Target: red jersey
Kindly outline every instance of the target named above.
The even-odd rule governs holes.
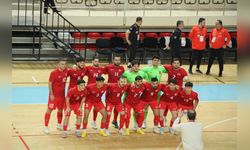
[[[179,89],[173,90],[169,90],[171,89],[167,86],[164,86],[162,90],[163,91],[163,95],[161,96],[160,101],[164,101],[169,102],[169,103],[174,102],[178,103],[179,99],[179,95],[180,91]]]
[[[117,84],[119,83],[112,83],[114,84],[109,84],[107,90],[106,97],[106,101],[111,103],[115,105],[116,104],[121,103],[121,98],[124,92],[125,93],[127,91],[128,87],[128,85],[123,86],[125,87],[121,87]]]
[[[199,50],[205,50],[206,46],[206,41],[207,29],[205,28],[200,28],[199,25],[195,25],[192,29],[189,34],[189,37],[192,41],[192,49]]]
[[[83,79],[84,75],[85,75],[86,71],[84,68],[80,69],[78,67],[75,71],[72,67],[70,70],[69,68],[68,75],[70,78],[69,86],[68,89],[72,88],[76,86],[77,86],[77,80],[82,79]]]
[[[163,86],[163,84],[158,84],[158,87],[154,88],[152,87],[151,83],[147,82],[144,83],[145,89],[145,90],[142,96],[142,100],[148,102],[157,100],[158,94],[161,90]]]
[[[226,29],[222,27],[220,30],[219,30],[215,28],[212,30],[209,38],[209,41],[211,45],[211,48],[217,49],[221,48],[225,45],[227,46],[229,43],[231,39],[230,35],[229,34],[227,29],[226,31]]]
[[[117,66],[113,64],[108,64],[110,65],[105,66],[104,70],[106,75],[107,73],[108,75],[108,83],[117,83],[118,81],[118,77],[122,75],[124,72],[124,67],[122,66]]]
[[[86,102],[96,103],[101,102],[101,98],[104,93],[106,92],[107,88],[107,84],[104,84],[101,88],[97,88],[97,86],[95,82],[94,84],[90,84],[86,86],[86,88],[88,92],[86,99]]]
[[[85,89],[81,91],[78,90],[78,87],[74,87],[70,89],[67,94],[67,98],[69,98],[70,104],[81,103],[82,100],[85,96],[86,98],[87,92],[87,90]]]
[[[131,84],[129,84],[128,87],[127,93],[125,101],[125,103],[134,104],[138,104],[140,103],[140,99],[142,95],[145,90],[145,86],[143,84],[139,87],[138,88],[134,85],[135,86],[131,86]]]
[[[88,66],[86,68],[86,74],[84,75],[88,76],[88,83],[86,84],[91,84],[96,83],[96,77],[101,76],[103,73],[104,75],[104,68],[100,67]]]
[[[171,65],[166,65],[163,67],[167,70],[168,76],[168,80],[172,79],[173,77],[176,81],[176,84],[181,87],[183,86],[183,78],[188,75],[186,71],[182,68],[174,69],[175,68]]]
[[[55,97],[65,97],[65,89],[67,77],[68,71],[66,68],[64,71],[62,71],[57,68],[57,69],[54,70],[50,73],[49,82],[53,83],[52,84],[52,90]]]
[[[179,105],[180,104],[186,106],[193,106],[193,101],[199,101],[198,96],[198,94],[196,92],[192,91],[190,95],[187,95],[183,89],[180,93]]]

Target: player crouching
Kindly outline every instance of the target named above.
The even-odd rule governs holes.
[[[80,80],[77,81],[77,86],[70,89],[67,94],[66,98],[66,102],[65,117],[63,121],[63,130],[62,137],[65,138],[66,138],[68,134],[67,127],[68,125],[71,112],[73,110],[75,114],[77,119],[76,124],[76,131],[75,133],[77,137],[81,137],[81,133],[80,129],[82,117],[82,106],[85,100],[85,99],[87,92],[85,88],[85,81],[80,79]]]

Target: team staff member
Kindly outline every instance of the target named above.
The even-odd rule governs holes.
[[[210,50],[210,54],[209,58],[207,71],[206,74],[208,75],[210,74],[210,70],[212,65],[215,58],[216,57],[218,58],[219,68],[219,77],[222,77],[224,59],[223,61],[224,51],[224,50],[228,45],[231,39],[230,34],[229,36],[228,30],[223,27],[222,22],[221,20],[217,20],[216,23],[216,28],[213,29],[211,33],[209,38]]]
[[[130,66],[130,63],[135,59],[137,46],[138,46],[139,39],[140,27],[142,23],[142,17],[137,17],[136,20],[136,22],[127,30],[126,35],[126,40],[129,46],[129,61],[128,66]]]
[[[172,36],[170,38],[170,44],[169,44],[171,48],[172,61],[174,59],[172,58],[177,58],[181,59],[181,32],[183,31],[181,31],[184,27],[184,22],[182,20],[178,20],[177,23],[177,27],[173,32]]]
[[[58,67],[50,73],[49,82],[48,84],[49,90],[48,107],[46,112],[44,116],[45,126],[44,133],[48,134],[49,132],[48,126],[51,114],[51,112],[57,108],[57,123],[58,121],[57,127],[58,129],[62,129],[62,124],[61,126],[63,115],[63,111],[65,100],[65,89],[67,77],[68,72],[66,64],[66,61],[62,59],[60,59],[58,65]]]
[[[189,34],[189,38],[191,39],[192,43],[192,58],[190,63],[189,72],[191,74],[193,74],[192,70],[193,64],[194,66],[195,61],[197,61],[196,72],[203,74],[202,73],[201,69],[200,71],[200,66],[203,54],[206,47],[206,40],[207,30],[205,26],[205,18],[199,18],[198,25],[195,25],[192,29]]]
[[[44,3],[44,13],[49,14],[48,11],[49,4],[52,8],[53,12],[61,12],[59,11],[58,11],[55,5],[55,4],[54,0],[45,0]]]

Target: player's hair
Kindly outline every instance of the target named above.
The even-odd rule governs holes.
[[[104,81],[105,80],[102,76],[98,76],[97,78],[96,76],[96,81]]]
[[[126,77],[122,75],[121,74],[118,78],[118,80],[122,79],[126,79]]]
[[[193,83],[191,82],[186,82],[185,85],[185,87],[193,87]]]
[[[217,20],[220,25],[223,25],[222,20]]]
[[[65,58],[58,58],[58,63],[62,61],[67,61],[67,59]]]
[[[157,59],[159,59],[160,61],[160,57],[158,56],[154,56],[153,55],[152,60]]]
[[[82,57],[79,57],[75,58],[75,60],[76,63],[83,61],[84,61],[86,60]]]
[[[188,110],[187,113],[188,120],[190,120],[194,121],[196,118],[196,111],[194,110]]]
[[[100,59],[96,56],[94,56],[92,60],[98,59],[98,60]]]
[[[173,58],[172,62],[170,63],[173,63],[175,61],[179,61],[180,63],[180,58]]]
[[[178,28],[180,24],[184,23],[183,20],[178,20],[176,24],[177,26]]]
[[[199,18],[198,23],[199,24],[203,22],[204,20],[205,22],[205,18]]]
[[[82,79],[78,79],[80,80],[77,80],[77,85],[79,85],[83,83],[84,83],[86,82]]]
[[[142,21],[142,17],[137,17],[136,20],[136,22]]]
[[[139,75],[135,77],[135,81],[142,80],[144,79]]]
[[[134,60],[134,61],[131,62],[131,66],[133,66],[137,64],[139,66],[140,65],[139,61]]]
[[[121,57],[120,55],[115,55],[114,54],[113,59],[116,57],[122,58]]]
[[[169,80],[168,79],[168,84],[172,83],[175,84],[176,84],[176,80],[173,78]]]
[[[156,82],[157,81],[158,83],[158,79],[156,77],[152,77],[154,78],[151,78],[151,82]]]

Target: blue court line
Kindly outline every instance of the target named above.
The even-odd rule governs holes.
[[[215,102],[222,101],[237,101],[238,99],[238,94],[237,96],[238,90],[238,85],[236,84],[231,84],[227,85],[223,84],[208,84],[206,85],[195,85],[194,87],[194,91],[198,92],[200,101],[212,101],[210,102],[217,101]],[[12,104],[46,104],[48,100],[48,87],[46,86],[12,86],[12,100]]]

